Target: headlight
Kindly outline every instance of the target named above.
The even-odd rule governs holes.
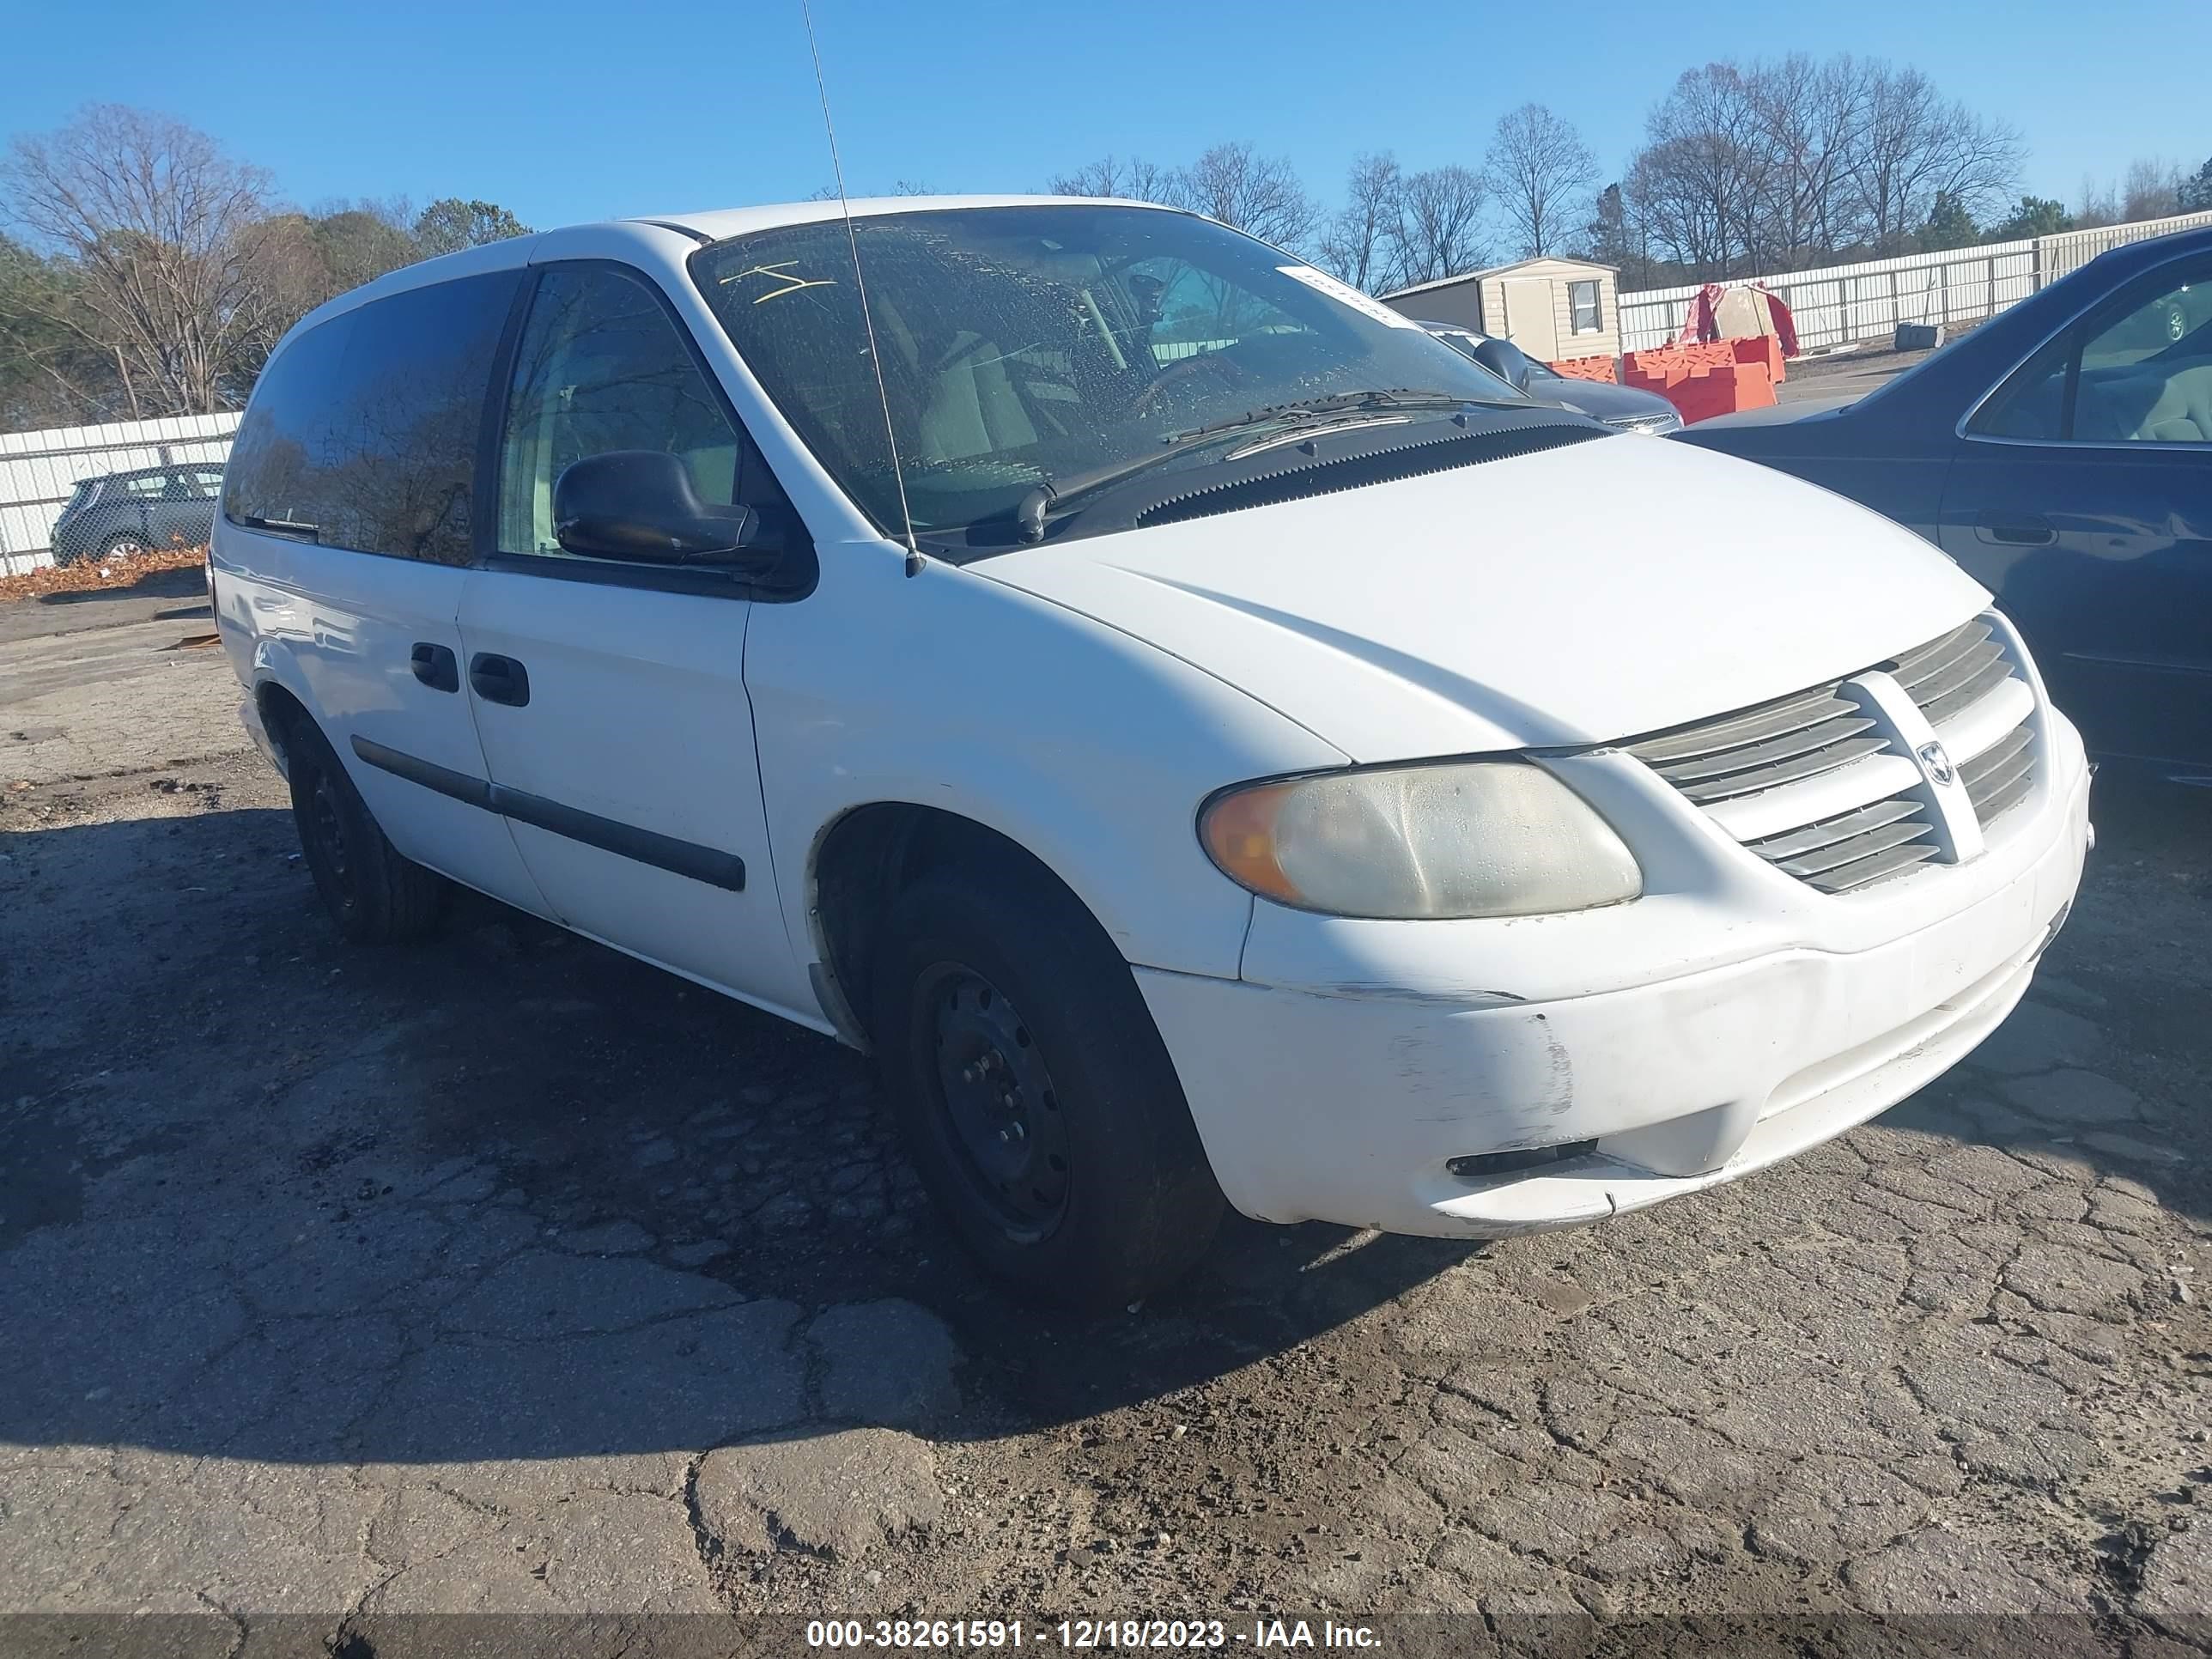
[[[1329,774],[1231,789],[1212,798],[1200,813],[1200,838],[1223,872],[1255,893],[1296,908],[1348,918],[1418,919],[1514,916],[1583,909],[1635,898],[1641,891],[1640,867],[1618,835],[1566,786],[1534,764],[1510,761],[1448,763]]]

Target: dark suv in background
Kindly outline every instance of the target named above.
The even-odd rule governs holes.
[[[52,527],[50,542],[57,563],[64,564],[173,546],[204,546],[209,542],[222,476],[221,463],[202,462],[135,470],[82,479]]]

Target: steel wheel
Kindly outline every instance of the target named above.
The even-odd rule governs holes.
[[[1012,1002],[981,975],[960,964],[941,963],[930,969],[919,989],[934,1046],[937,1093],[951,1132],[948,1138],[955,1166],[974,1198],[1011,1236],[1036,1239],[1049,1236],[1066,1215],[1070,1189],[1069,1142],[1056,1091],[1041,1052]]]
[[[307,824],[310,843],[309,852],[336,890],[351,899],[350,869],[343,803],[336,781],[327,770],[318,768],[314,775]]]
[[[386,944],[422,938],[434,930],[447,890],[444,878],[399,854],[380,828],[317,726],[302,712],[276,713],[272,728],[283,749],[295,821],[307,867],[327,909],[344,935],[360,944]]]
[[[1066,890],[1009,848],[988,862],[957,860],[921,873],[894,898],[873,962],[868,1006],[887,1095],[918,1176],[957,1233],[988,1273],[1038,1298],[1091,1310],[1127,1305],[1176,1278],[1202,1255],[1224,1208],[1171,1063],[1128,966],[1101,926]]]

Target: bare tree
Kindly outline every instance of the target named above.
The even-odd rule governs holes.
[[[1733,64],[1716,64],[1685,72],[1646,120],[1647,143],[1632,164],[1627,186],[1651,239],[1700,281],[1740,273],[1748,263],[1761,186],[1759,123],[1745,77]]]
[[[1322,264],[1342,281],[1370,292],[1389,283],[1392,273],[1393,239],[1400,221],[1402,180],[1398,164],[1389,152],[1358,156],[1347,174],[1346,205],[1336,213],[1321,240],[1320,254]]]
[[[2076,226],[2081,228],[2096,228],[2118,223],[2122,216],[2119,187],[2117,180],[2108,180],[2101,184],[2093,175],[2085,173],[2081,182],[2079,204],[2072,216]]]
[[[1750,184],[1757,199],[1748,235],[1750,260],[1762,270],[1802,270],[1832,254],[1850,235],[1850,209],[1839,185],[1866,130],[1867,76],[1848,54],[1822,62],[1799,53],[1772,63],[1757,65],[1745,76],[1744,91],[1752,112]]]
[[[1260,156],[1249,143],[1218,144],[1206,151],[1180,174],[1177,204],[1286,250],[1301,251],[1310,242],[1322,216],[1286,158]]]
[[[1140,159],[1123,160],[1109,155],[1052,179],[1048,185],[1050,194],[1120,198],[1180,205],[1180,186],[1175,171]]]
[[[1867,71],[1865,125],[1847,175],[1861,219],[1861,238],[1878,252],[1903,249],[1928,217],[1938,196],[1947,196],[1970,212],[1979,213],[2001,203],[2017,179],[2021,158],[2021,142],[2010,126],[1977,116],[1962,104],[1947,100],[1923,72],[1877,64]]]
[[[1407,286],[1456,276],[1481,266],[1487,254],[1481,224],[1487,194],[1481,175],[1465,167],[1449,165],[1406,175],[1397,193],[1397,211],[1391,231],[1394,286]]]
[[[18,138],[0,173],[0,194],[12,216],[40,242],[70,255],[84,274],[86,299],[104,344],[115,354],[133,414],[206,412],[223,405],[228,373],[252,300],[270,183],[263,169],[228,159],[210,137],[175,118],[118,106],[92,106],[51,136]]]
[[[2179,165],[2160,158],[2139,158],[2130,164],[2123,182],[2120,210],[2123,220],[2131,222],[2164,217],[2179,213],[2184,178]]]
[[[1923,73],[1840,56],[1820,61],[1800,55],[1747,66],[1721,62],[1685,73],[1646,120],[1646,142],[1623,182],[1624,229],[1686,276],[1702,280],[1819,264],[1849,253],[1892,253],[1916,246],[1938,209],[1961,223],[2002,206],[2018,172],[2021,147],[2012,130],[1945,99]]]
[[[1509,223],[1517,231],[1522,253],[1534,257],[1557,252],[1571,228],[1575,210],[1584,203],[1598,173],[1595,158],[1574,127],[1543,106],[1530,102],[1503,116],[1498,122],[1486,160],[1488,184]]]

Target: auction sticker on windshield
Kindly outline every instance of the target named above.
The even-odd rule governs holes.
[[[1375,320],[1396,328],[1419,329],[1419,323],[1395,311],[1360,290],[1314,267],[1286,264],[1278,268],[1281,273],[1363,313]]]

